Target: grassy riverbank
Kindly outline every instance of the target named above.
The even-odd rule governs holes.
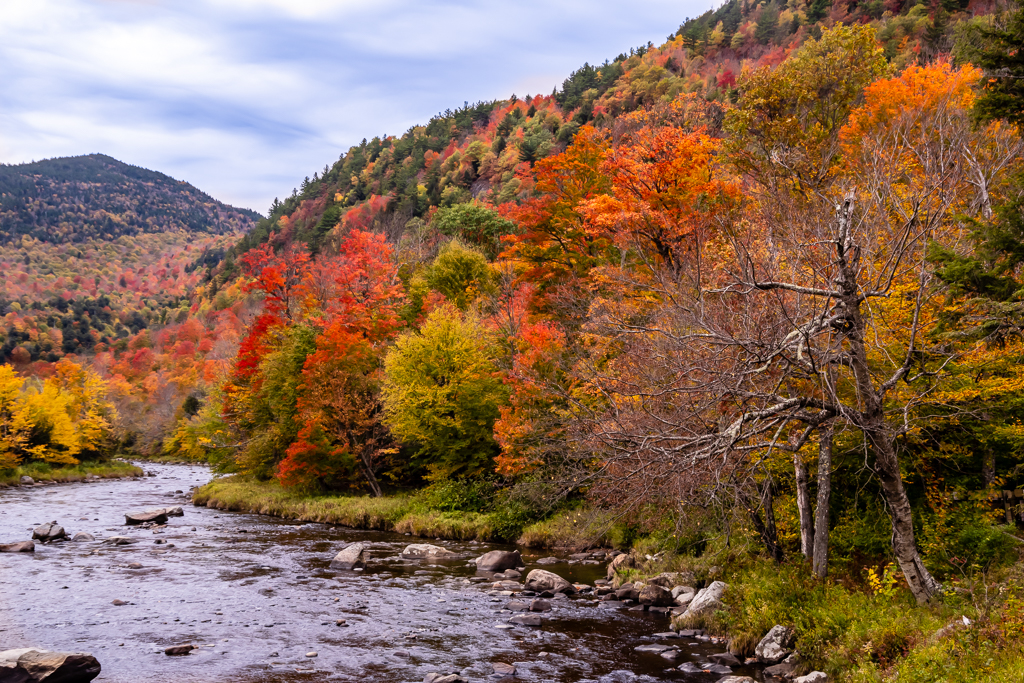
[[[825,671],[833,683],[899,682],[904,683],[992,683],[1024,680],[1024,564],[1018,559],[979,572],[944,576],[945,593],[928,605],[917,605],[895,568],[838,566],[824,583],[814,579],[808,566],[797,557],[779,565],[766,559],[741,541],[730,547],[711,547],[699,558],[672,555],[656,561],[639,561],[637,568],[622,571],[617,582],[639,581],[664,571],[684,571],[697,587],[719,580],[728,584],[722,600],[726,608],[705,617],[675,619],[677,628],[705,628],[712,634],[729,638],[729,650],[739,656],[752,656],[759,640],[777,623],[795,630],[795,646],[803,662],[799,672]]]
[[[11,470],[0,471],[0,485],[17,485],[20,481],[21,477],[26,475],[38,482],[43,481],[70,482],[83,481],[88,475],[95,475],[104,478],[123,478],[143,475],[143,469],[118,459],[102,462],[85,462],[71,466],[56,466],[39,462],[28,463]]]
[[[517,542],[530,548],[576,550],[599,547],[625,547],[625,536],[606,513],[582,509],[562,509],[539,521],[517,517],[501,505],[489,512],[452,510],[450,502],[430,489],[412,493],[390,495],[380,498],[346,495],[310,495],[283,488],[275,481],[262,482],[240,475],[232,475],[214,480],[194,493],[194,503],[219,509],[265,514],[288,519],[334,524],[353,528],[400,532],[422,537],[444,539]]]
[[[262,482],[236,475],[216,479],[194,492],[193,503],[219,509],[264,514],[293,520],[333,524],[359,529],[393,531],[431,538],[490,541],[502,540],[491,515],[471,512],[446,512],[433,509],[424,495],[406,494],[383,497],[330,495],[314,496],[301,494],[284,488],[274,481]]]

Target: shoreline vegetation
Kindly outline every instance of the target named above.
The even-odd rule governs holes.
[[[727,639],[729,651],[740,658],[753,656],[756,645],[775,624],[793,629],[797,662],[794,675],[815,670],[827,672],[830,681],[857,683],[894,680],[921,683],[939,681],[990,682],[1024,679],[1024,565],[1017,561],[945,580],[943,599],[918,605],[893,564],[883,567],[861,566],[853,562],[837,566],[826,581],[816,580],[797,557],[778,563],[764,557],[748,535],[713,539],[699,556],[670,549],[658,533],[627,538],[615,532],[611,517],[576,507],[523,527],[515,541],[522,546],[566,558],[575,552],[613,545],[631,556],[610,575],[613,587],[640,586],[646,579],[674,571],[699,590],[718,580],[726,583],[721,609],[692,617],[675,616],[673,629],[701,628]],[[193,505],[366,530],[389,531],[434,539],[502,542],[493,513],[432,510],[430,497],[423,491],[379,497],[344,495],[308,495],[283,487],[276,481],[261,482],[241,474],[216,478],[193,493]]]
[[[125,461],[116,459],[102,462],[85,461],[75,465],[54,466],[44,462],[30,462],[11,469],[0,471],[0,487],[19,486],[22,476],[29,476],[37,483],[66,483],[83,481],[91,475],[106,479],[135,477],[144,475],[142,468]]]
[[[564,514],[514,530],[512,535],[502,531],[507,527],[495,513],[437,509],[426,491],[395,494],[379,497],[367,495],[310,495],[284,487],[274,480],[264,482],[242,475],[230,475],[215,479],[193,492],[193,504],[222,510],[260,514],[298,521],[332,524],[358,529],[406,533],[418,537],[460,541],[515,542],[534,548],[576,548],[581,542],[590,547],[605,539],[600,534],[584,540],[567,534],[552,534]]]

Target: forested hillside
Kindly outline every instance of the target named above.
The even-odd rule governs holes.
[[[260,216],[254,211],[232,207],[215,200],[191,185],[157,172],[126,164],[101,154],[54,159],[15,165],[0,165],[0,244],[16,243],[24,237],[51,243],[79,243],[92,239],[112,240],[119,237],[184,230],[193,233],[220,234],[247,231]]]
[[[1024,642],[1018,524],[1023,521],[1024,453],[1024,302],[1024,93],[1021,89],[1024,15],[1018,6],[974,2],[732,2],[684,23],[669,39],[576,71],[552,95],[526,95],[445,112],[399,136],[364,140],[315,173],[223,255],[193,261],[206,267],[189,306],[96,351],[90,363],[121,417],[113,430],[124,448],[207,463],[238,475],[243,497],[262,485],[274,502],[304,495],[362,492],[377,497],[416,490],[429,502],[434,528],[485,539],[639,547],[617,582],[667,561],[687,568],[702,585],[724,575],[743,579],[711,613],[682,615],[674,625],[729,633],[736,654],[748,655],[772,625],[792,624],[801,661],[846,680],[943,680],[946,663],[1011,681],[1020,672]],[[976,628],[935,632],[970,611]]]

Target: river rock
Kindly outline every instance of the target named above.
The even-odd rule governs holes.
[[[780,625],[775,625],[765,636],[755,648],[755,655],[762,664],[776,664],[786,658],[791,652],[790,648],[794,634],[792,630]]]
[[[767,675],[782,678],[789,678],[795,669],[795,665],[785,661],[775,665],[765,667],[764,672]]]
[[[140,539],[133,538],[128,536],[112,536],[104,539],[103,543],[113,545],[127,545],[140,542]]]
[[[720,601],[728,584],[720,581],[716,581],[698,592],[690,603],[683,617],[690,617],[726,608],[725,605]]]
[[[457,554],[443,547],[429,544],[410,544],[401,552],[401,557],[405,559],[450,559],[458,556]]]
[[[642,604],[651,606],[666,607],[671,606],[675,604],[669,589],[657,584],[646,583],[638,594],[638,601]]]
[[[529,608],[531,612],[544,612],[551,611],[552,607],[551,603],[547,600],[543,599],[534,599],[530,604]]]
[[[167,522],[168,516],[165,508],[158,508],[140,512],[130,513],[125,513],[125,525],[136,525],[146,523],[163,524]]]
[[[190,644],[185,645],[173,646],[164,649],[165,655],[172,656],[188,655],[193,649],[196,649],[194,645]]]
[[[39,540],[44,543],[66,538],[66,533],[62,526],[58,525],[56,521],[41,525],[33,530],[33,540]]]
[[[485,554],[476,560],[477,571],[500,572],[507,570],[514,570],[518,567],[523,565],[522,559],[519,551],[510,551],[494,550]]]
[[[457,674],[451,674],[429,673],[423,678],[423,683],[469,683],[469,681]]]
[[[523,612],[530,611],[531,605],[523,601],[517,600],[511,600],[505,605],[503,609],[515,612]]]
[[[741,666],[742,662],[732,653],[726,652],[722,653],[712,654],[708,656],[709,660],[718,664],[732,667]]]
[[[756,683],[755,679],[745,676],[737,676],[729,675],[720,679],[715,683]]]
[[[558,563],[562,561],[555,557],[544,557],[544,558],[537,559],[535,563],[539,565],[550,565]]]
[[[526,588],[538,592],[549,591],[553,593],[561,593],[570,594],[576,592],[571,583],[554,573],[541,569],[534,569],[528,573],[526,580]]]
[[[492,667],[495,675],[502,676],[516,676],[516,668],[514,665],[500,662],[493,662]]]
[[[20,478],[20,484],[27,486],[34,485],[35,483],[34,479],[27,475],[22,475]]]
[[[101,666],[92,654],[55,652],[33,648],[25,648],[0,652],[0,681],[7,683],[33,683],[45,681],[55,683],[86,683],[96,678],[101,670]]]
[[[368,555],[366,551],[366,544],[360,542],[356,542],[349,545],[338,553],[333,559],[330,564],[330,568],[335,569],[351,570],[357,568],[365,568]]]
[[[0,544],[0,553],[34,552],[35,548],[35,543],[32,541],[24,541],[22,542],[18,542],[7,544]]]
[[[828,677],[826,673],[819,671],[813,671],[808,674],[795,679],[793,683],[827,683]]]
[[[74,534],[71,540],[74,542],[83,542],[96,541],[95,537],[91,534],[86,532],[78,532]]]
[[[610,580],[614,579],[617,571],[621,569],[634,568],[636,567],[636,560],[631,554],[622,554],[616,556],[609,564],[607,570],[607,579]]]
[[[639,591],[633,583],[622,584],[619,589],[615,591],[615,595],[618,600],[639,600]]]
[[[541,617],[535,614],[522,614],[520,615],[515,615],[508,620],[509,623],[526,626],[539,627],[542,623]]]
[[[645,583],[657,585],[670,590],[677,586],[688,583],[692,583],[694,579],[693,575],[689,572],[685,573],[675,572],[665,572],[646,580]]]
[[[658,654],[675,648],[673,646],[658,644],[646,644],[635,647],[634,650],[640,652],[645,652]]]
[[[165,513],[168,517],[183,517],[184,513],[182,507],[178,506],[174,506],[172,507],[168,507],[163,509]]]

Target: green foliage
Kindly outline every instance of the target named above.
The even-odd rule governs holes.
[[[466,479],[464,480],[446,479],[433,483],[424,490],[423,494],[430,508],[444,512],[455,512],[459,511],[474,512],[484,511],[489,505],[495,487],[491,481]]]
[[[507,390],[495,371],[493,361],[497,353],[492,336],[477,319],[447,305],[432,311],[419,333],[411,332],[401,336],[388,354],[385,363],[386,378],[383,393],[388,425],[398,439],[415,449],[410,463],[417,468],[426,467],[429,479],[475,476],[493,469],[493,458],[499,451],[493,437],[493,424],[507,398]]]
[[[454,239],[443,247],[434,261],[428,273],[427,281],[432,289],[444,295],[448,301],[461,310],[466,310],[480,295],[492,291],[494,287],[493,275],[486,259],[481,253],[465,246]]]
[[[251,436],[237,457],[237,461],[243,471],[264,479],[273,477],[275,467],[284,455],[286,449],[295,440],[298,430],[296,421],[297,389],[302,380],[302,369],[307,356],[315,350],[316,330],[306,325],[297,325],[281,331],[275,349],[264,357],[260,364],[261,383],[248,398],[242,427]],[[214,422],[209,426],[219,428],[218,423]],[[215,435],[207,435],[212,441]]]
[[[496,257],[501,248],[501,237],[516,232],[516,224],[503,218],[495,211],[476,202],[458,204],[440,209],[432,220],[431,225],[442,234],[460,239],[483,250],[491,260]]]

